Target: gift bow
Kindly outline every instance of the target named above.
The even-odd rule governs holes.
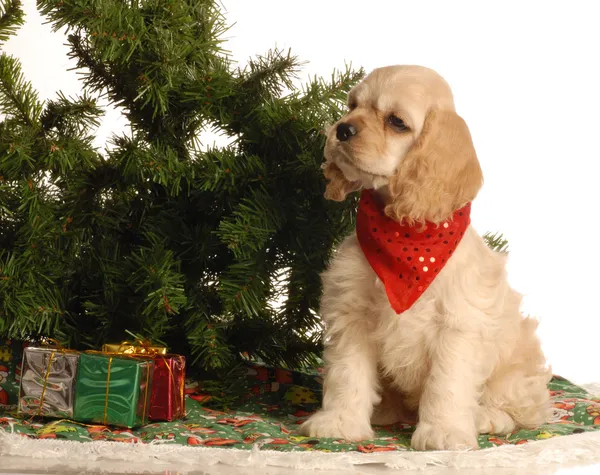
[[[108,353],[131,354],[149,354],[152,356],[159,354],[166,354],[167,348],[153,345],[149,340],[136,339],[135,341],[123,341],[116,350],[109,349],[117,345],[103,345],[102,351]]]

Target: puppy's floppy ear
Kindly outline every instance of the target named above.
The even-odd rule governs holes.
[[[437,223],[449,218],[453,212],[474,199],[483,183],[483,176],[467,125],[462,118],[452,111],[444,110],[432,110],[427,115],[422,132],[416,142],[400,164],[396,174],[390,178],[389,185],[391,203],[386,206],[385,212],[393,219],[410,223],[429,221]]]
[[[349,193],[356,191],[361,188],[361,183],[358,181],[350,181],[345,178],[341,169],[334,162],[326,162],[322,167],[324,171],[324,176],[328,181],[324,195],[326,199],[337,201],[343,201]]]

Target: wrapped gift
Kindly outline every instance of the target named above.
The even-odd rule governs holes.
[[[104,354],[96,352],[81,353],[76,387],[76,396],[74,411],[74,419],[80,422],[89,422],[131,428],[146,424],[148,419],[154,363],[152,358],[141,355],[130,355]]]
[[[181,418],[185,416],[185,402],[184,398],[185,382],[185,366],[186,362],[184,356],[167,354],[165,355],[157,355],[154,359],[154,370],[150,408],[149,417],[151,421],[170,421]]]
[[[170,421],[184,417],[185,413],[185,401],[184,397],[186,360],[184,356],[167,353],[167,348],[155,345],[148,341],[139,339],[135,342],[125,341],[121,343],[103,345],[102,351],[107,353],[134,354],[150,356],[154,358],[154,371],[149,415],[149,419],[153,421]]]
[[[79,353],[61,348],[37,347],[31,346],[24,348],[22,361],[18,408],[19,412],[24,414],[63,418],[72,418],[74,410],[75,383],[78,369]]]
[[[125,341],[125,342],[114,344],[104,344],[102,347],[102,352],[107,353],[136,354],[144,355],[145,354],[156,355],[160,354],[164,355],[167,354],[167,348],[162,346],[151,345],[141,341],[135,342],[129,342]]]

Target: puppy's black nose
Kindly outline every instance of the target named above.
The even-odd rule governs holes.
[[[346,141],[351,137],[357,134],[356,128],[352,125],[348,123],[342,123],[337,126],[336,132],[336,136],[339,141]]]

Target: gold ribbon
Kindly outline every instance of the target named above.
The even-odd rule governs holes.
[[[105,401],[103,419],[103,425],[107,425],[106,422],[108,406],[109,399],[110,377],[112,363],[113,357],[109,357],[107,373],[106,388]]]
[[[150,375],[150,368],[146,367],[146,381],[145,385],[144,402],[143,413],[142,411],[143,417],[146,417],[146,422],[148,418],[146,411],[147,410],[148,396],[149,379]]]
[[[48,379],[51,368],[52,361],[56,352],[57,351],[53,351],[50,355],[44,379],[44,382],[42,392],[40,397],[40,401],[38,410],[37,415],[41,415],[43,407],[43,404],[47,387]]]
[[[183,375],[183,381],[181,381],[180,390],[180,398],[181,404],[180,406],[182,414],[185,418],[186,413],[185,402],[184,397],[185,399],[185,375]],[[179,355],[178,355],[182,369],[183,370],[185,370],[185,360],[183,356]]]

